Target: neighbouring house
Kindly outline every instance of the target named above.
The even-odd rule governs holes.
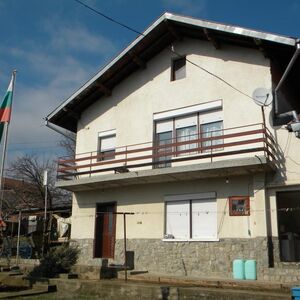
[[[110,263],[124,263],[123,245],[124,223],[124,212],[133,213],[126,215],[127,249],[134,254],[135,270],[174,275],[231,278],[233,259],[256,259],[259,279],[288,281],[299,280],[300,242],[300,140],[285,128],[290,122],[294,125],[300,110],[300,86],[297,81],[300,75],[300,63],[295,54],[299,47],[297,39],[269,33],[166,13],[158,19],[113,60],[58,107],[47,118],[48,122],[77,134],[76,156],[58,159],[57,186],[73,192],[72,225],[71,237],[82,249],[79,265],[100,267],[104,257]]]

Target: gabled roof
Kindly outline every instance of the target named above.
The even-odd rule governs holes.
[[[169,13],[165,13],[150,26],[116,57],[66,100],[47,116],[48,121],[54,124],[74,132],[77,132],[77,122],[80,115],[83,110],[103,96],[109,96],[115,86],[137,69],[144,67],[149,60],[161,51],[175,40],[179,40],[184,36],[211,41],[217,49],[223,43],[228,43],[261,50],[266,55],[270,54],[278,59],[285,59],[287,64],[294,52],[297,39],[290,37],[248,29],[240,27],[202,20],[173,14]]]

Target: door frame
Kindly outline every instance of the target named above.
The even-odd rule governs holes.
[[[109,202],[104,202],[96,203],[95,212],[94,232],[93,247],[93,258],[114,258],[115,250],[116,230],[116,220],[117,202],[115,201],[111,201]],[[102,253],[98,256],[97,254],[96,256],[96,249],[97,229],[97,216],[98,208],[102,206],[113,206],[113,233],[112,242],[114,246],[113,247],[112,253],[110,256],[104,257]],[[103,249],[101,249],[101,252],[103,252]]]

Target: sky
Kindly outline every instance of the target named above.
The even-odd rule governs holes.
[[[136,34],[116,25],[84,8],[73,0],[0,0],[0,97],[5,94],[13,68],[18,70],[13,105],[12,119],[10,124],[8,146],[8,161],[12,161],[25,153],[30,154],[35,153],[43,157],[55,158],[63,154],[57,144],[62,137],[45,126],[43,119],[64,100],[79,88],[132,41],[136,38]],[[150,1],[126,0],[81,0],[87,4],[139,31],[143,31],[155,20],[166,11],[208,20],[225,23],[296,37],[300,37],[300,0],[225,0],[154,0]]]

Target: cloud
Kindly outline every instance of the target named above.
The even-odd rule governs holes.
[[[299,1],[293,1],[291,6],[291,10],[295,12],[299,12],[298,11],[300,7],[300,5]]]
[[[56,141],[63,137],[43,125],[43,118],[96,73],[108,58],[115,54],[116,48],[112,41],[99,34],[93,33],[84,27],[79,27],[75,24],[72,28],[68,27],[60,30],[45,30],[45,34],[48,34],[47,42],[42,45],[37,43],[26,43],[26,47],[20,44],[16,46],[0,45],[0,55],[4,56],[11,62],[18,67],[18,71],[13,104],[12,120],[10,124],[9,145],[9,155],[8,159],[11,160],[22,153],[38,153],[51,156],[59,152]],[[0,81],[2,85],[8,84],[9,78],[4,78],[0,73]]]
[[[177,12],[189,15],[197,15],[197,14],[205,12],[206,8],[206,0],[162,0],[163,4],[166,8],[168,10],[172,11],[176,10]]]
[[[62,50],[67,49],[79,52],[93,53],[107,56],[106,55],[116,51],[114,44],[110,40],[103,36],[94,34],[90,32],[85,28],[81,26],[76,26],[71,28],[64,28],[58,31],[53,37],[51,44],[54,49],[58,49]]]

